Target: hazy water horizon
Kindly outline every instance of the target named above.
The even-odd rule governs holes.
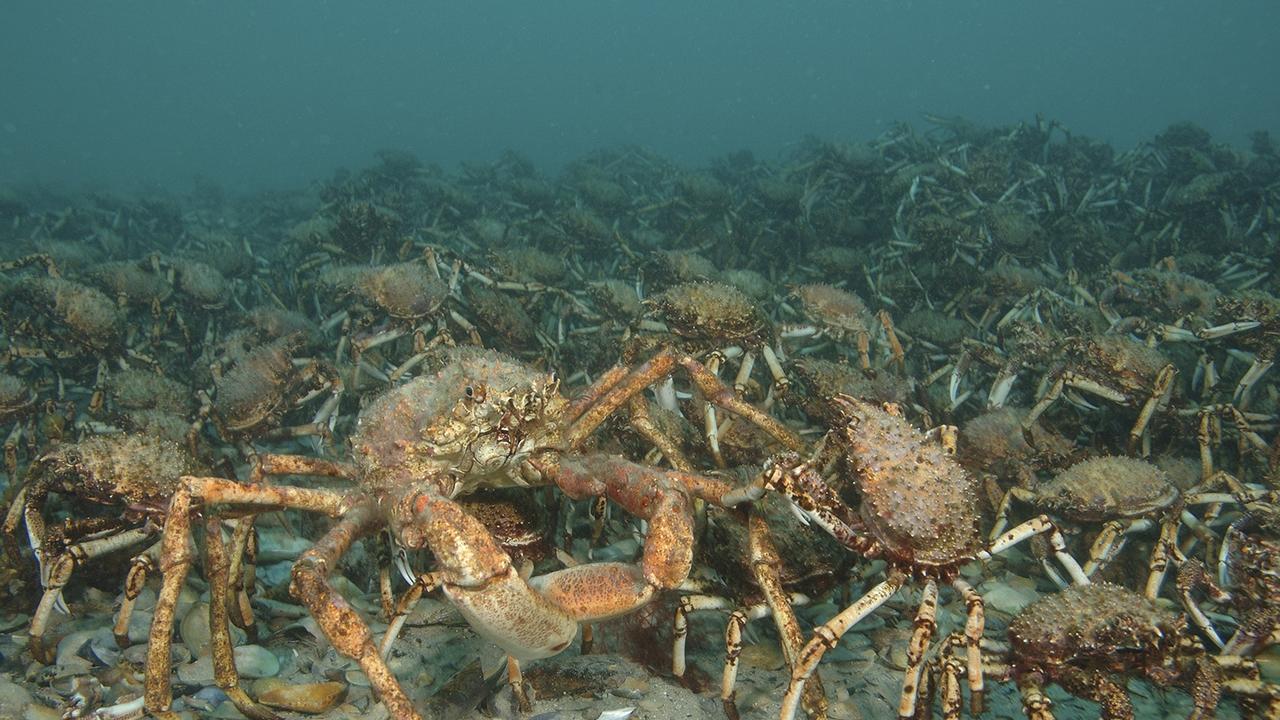
[[[1080,133],[1127,147],[1180,120],[1203,125],[1217,140],[1243,146],[1248,132],[1280,126],[1280,98],[1270,74],[1280,61],[1272,33],[1280,23],[1280,4],[1252,0],[1215,5],[1184,0],[1156,3],[966,1],[860,2],[573,2],[383,5],[290,0],[282,2],[11,3],[0,36],[5,89],[0,104],[0,181],[111,185],[130,190],[146,182],[186,189],[197,175],[237,189],[281,188],[328,176],[337,166],[364,167],[378,148],[403,148],[442,166],[493,159],[510,147],[548,171],[596,147],[635,142],[689,165],[743,148],[769,159],[808,134],[831,139],[868,140],[899,120],[921,125],[923,112],[960,116],[984,125],[1011,124],[1043,114]]]

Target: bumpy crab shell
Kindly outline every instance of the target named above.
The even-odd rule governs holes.
[[[62,325],[74,334],[74,340],[96,349],[104,349],[117,343],[120,339],[124,322],[123,315],[112,300],[98,290],[59,278],[24,278],[15,287],[12,294],[28,298],[31,302],[44,306],[54,321]]]
[[[1110,381],[1144,387],[1170,362],[1160,351],[1122,336],[1114,335],[1097,335],[1088,339],[1083,347],[1084,362]]]
[[[1141,661],[1144,654],[1153,658],[1163,651],[1172,649],[1185,627],[1185,620],[1174,613],[1162,610],[1145,597],[1122,587],[1106,583],[1095,583],[1088,585],[1073,585],[1055,594],[1046,596],[1030,604],[1008,625],[1008,637],[1014,656],[1039,665],[1061,665],[1113,667],[1127,659]]]
[[[159,502],[167,502],[181,476],[193,474],[197,469],[194,461],[179,444],[147,435],[118,434],[90,437],[80,442],[60,445],[37,460],[41,471],[66,480],[80,498],[103,503],[122,502],[129,505],[152,506]]]
[[[768,322],[750,298],[733,286],[716,282],[699,282],[677,285],[644,301],[670,326],[674,333],[684,337],[718,343],[749,342],[757,345],[767,332]]]
[[[448,284],[436,276],[423,263],[408,262],[382,266],[347,266],[329,269],[320,278],[321,285],[342,293],[346,293],[380,308],[394,318],[415,319],[427,316],[439,309],[449,295]]]
[[[951,567],[958,559],[972,558],[982,547],[977,521],[980,517],[978,483],[956,461],[943,444],[916,429],[901,416],[854,398],[839,397],[846,419],[847,459],[855,472],[862,495],[861,516],[875,538],[885,547],[886,558],[923,567]]]
[[[1078,521],[1096,521],[1119,517],[1138,517],[1169,506],[1179,498],[1179,493],[1159,467],[1142,460],[1125,457],[1101,457],[1087,460],[1077,463],[1040,487],[1038,493],[1047,509]]]
[[[15,376],[0,373],[0,419],[4,419],[33,407],[37,400],[36,395],[24,381]]]
[[[810,321],[822,325],[838,337],[848,337],[867,330],[867,320],[870,316],[870,312],[862,300],[852,293],[827,284],[807,284],[795,287],[792,293],[800,303],[802,311]]]
[[[447,352],[442,367],[383,394],[363,411],[351,445],[363,482],[374,494],[383,494],[410,481],[427,480],[442,483],[441,493],[452,497],[467,494],[480,487],[500,487],[529,484],[520,474],[522,461],[532,450],[557,444],[560,418],[567,404],[554,377],[537,371],[499,352],[459,347]]]

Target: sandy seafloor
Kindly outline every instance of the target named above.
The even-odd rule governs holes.
[[[504,655],[468,628],[460,615],[438,596],[424,598],[410,617],[389,662],[425,718],[531,718],[538,720],[617,718],[660,718],[724,718],[718,691],[723,660],[724,613],[704,612],[693,615],[688,644],[691,682],[701,686],[697,693],[673,679],[669,671],[652,671],[633,660],[642,651],[669,662],[670,602],[650,608],[653,626],[637,634],[619,620],[597,627],[594,652],[583,657],[576,646],[555,657],[529,663],[524,668],[534,699],[531,714],[521,716],[505,683]],[[90,589],[72,602],[72,616],[60,619],[52,632],[61,637],[55,666],[36,665],[23,650],[28,614],[7,607],[0,623],[0,718],[63,718],[56,706],[78,678],[89,687],[93,676],[120,696],[141,684],[140,670],[157,582],[152,581],[139,601],[130,634],[137,643],[121,652],[110,635],[116,596]],[[307,715],[282,712],[283,717],[380,719],[388,715],[375,701],[354,662],[338,655],[319,635],[315,625],[285,593],[291,561],[307,542],[286,532],[267,515],[261,521],[262,548],[257,609],[263,629],[259,646],[236,651],[245,685],[254,697],[281,685],[335,681],[345,686],[345,698],[325,713]],[[895,717],[908,634],[920,594],[903,592],[848,633],[820,666],[833,720]],[[208,635],[205,586],[194,572],[179,608],[181,642],[175,643],[177,656],[198,661],[179,664],[174,687],[183,716],[198,718],[243,718],[214,685],[205,647]],[[773,625],[766,619],[748,625],[738,683],[738,703],[743,719],[777,717],[786,679]],[[987,637],[999,637],[1011,613],[1052,587],[1031,558],[1016,554],[964,572],[986,597]],[[1192,707],[1185,693],[1159,690],[1140,680],[1128,684],[1139,718],[1185,717]],[[986,718],[1022,718],[1017,691],[1011,683],[988,683]],[[377,596],[339,578],[338,586],[371,623],[376,636],[383,631]],[[1097,706],[1050,688],[1057,718],[1097,718]],[[939,637],[962,626],[965,608],[949,589],[943,589],[938,619]],[[805,629],[840,610],[831,601],[797,610]],[[1217,717],[1240,717],[1233,702],[1225,698]],[[636,635],[653,639],[648,648],[637,648]]]

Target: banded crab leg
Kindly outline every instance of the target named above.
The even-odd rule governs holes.
[[[311,511],[334,517],[341,516],[349,503],[344,495],[330,491],[282,486],[247,485],[221,478],[184,476],[171,498],[161,541],[159,568],[163,578],[153,616],[147,655],[144,702],[147,711],[158,715],[168,712],[172,701],[172,664],[171,653],[177,601],[192,564],[191,524],[197,510],[217,505],[272,509],[290,508]]]

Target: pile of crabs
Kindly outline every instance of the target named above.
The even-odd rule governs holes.
[[[0,667],[70,718],[384,713],[395,719],[429,717],[421,677],[397,658],[397,643],[424,630],[424,599],[444,608],[506,657],[499,693],[520,713],[557,707],[529,676],[546,657],[613,653],[644,663],[655,680],[707,693],[689,636],[722,629],[724,654],[718,697],[726,715],[845,717],[859,688],[841,671],[853,639],[878,626],[876,656],[901,676],[889,709],[901,718],[989,716],[991,689],[1014,688],[1028,718],[1096,705],[1103,718],[1135,717],[1131,687],[1168,696],[1191,717],[1280,717],[1275,641],[1280,638],[1280,373],[1272,372],[1280,342],[1280,156],[1263,133],[1247,153],[1217,144],[1196,126],[1176,125],[1125,154],[1040,119],[993,130],[935,117],[926,133],[901,125],[867,144],[806,142],[778,163],[738,153],[691,172],[633,146],[589,154],[550,180],[515,152],[450,174],[399,151],[303,192],[232,199],[206,186],[188,195],[66,197],[19,187],[0,194],[0,418],[6,479],[0,602],[10,611]],[[299,633],[348,660],[351,671],[291,689],[246,682],[247,648],[298,658]],[[782,658],[772,695],[738,707],[744,648],[768,642]],[[1030,595],[1015,607],[987,600],[1015,575]],[[115,615],[109,633],[74,628],[106,602]],[[281,550],[260,538],[289,539],[287,576],[258,567]]]

